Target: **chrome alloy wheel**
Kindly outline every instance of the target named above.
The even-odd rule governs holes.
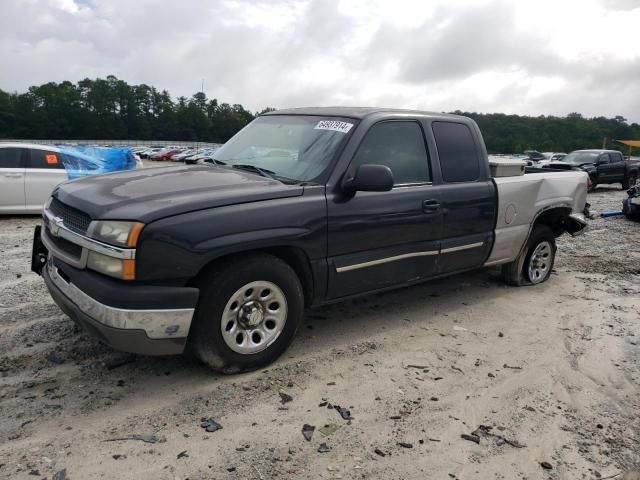
[[[221,318],[221,329],[223,338],[227,346],[236,353],[243,354],[254,354],[262,351],[271,345],[283,331],[287,316],[287,303],[283,291],[274,283],[267,281],[257,281],[246,284],[236,291],[227,302]]]
[[[529,259],[528,268],[528,276],[531,283],[536,284],[542,282],[546,277],[551,266],[552,258],[552,245],[547,241],[541,241],[536,247]]]

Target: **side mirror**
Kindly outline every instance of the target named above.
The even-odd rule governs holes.
[[[345,181],[343,185],[345,189],[352,192],[361,191],[389,191],[393,188],[394,182],[393,175],[389,167],[383,165],[371,164],[364,164],[358,167],[353,177]]]

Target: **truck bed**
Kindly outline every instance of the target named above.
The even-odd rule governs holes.
[[[495,231],[495,243],[491,254],[485,266],[500,264],[512,261],[518,254],[525,242],[532,224],[537,216],[547,209],[557,207],[565,207],[571,210],[572,214],[580,216],[582,212],[581,206],[585,204],[587,192],[587,173],[578,171],[565,171],[530,173],[518,176],[493,178],[498,197],[498,210]]]

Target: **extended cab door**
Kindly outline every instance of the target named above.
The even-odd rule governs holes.
[[[432,276],[436,274],[442,218],[436,190],[433,186],[423,128],[418,120],[382,120],[368,128],[351,159],[346,172],[353,174],[359,165],[368,164],[387,165],[395,177],[392,191],[344,193],[338,188],[334,193],[327,193],[328,227],[328,298],[333,299],[362,292],[375,290]]]
[[[622,154],[618,152],[610,152],[606,154],[611,161],[607,164],[602,165],[604,171],[606,171],[608,175],[608,181],[613,183],[614,182],[621,182],[624,180],[626,167]]]
[[[23,149],[14,147],[2,147],[0,150],[0,212],[7,213],[17,213],[23,211],[25,207],[25,189],[24,191],[25,172],[23,154]]]
[[[489,256],[493,242],[493,232],[497,210],[497,198],[495,185],[491,179],[486,155],[480,132],[474,124],[454,121],[435,121],[431,124],[438,160],[436,167],[434,184],[440,184],[440,198],[443,221],[441,248],[438,269],[438,273],[448,273],[480,267]]]
[[[598,156],[597,162],[597,178],[598,182],[602,183],[606,183],[610,182],[615,181],[615,173],[612,169],[613,165],[611,164],[611,160],[608,153],[603,153]]]
[[[55,186],[67,180],[67,174],[62,161],[62,154],[53,151],[36,149],[29,149],[28,161],[26,171],[25,183],[26,209],[34,211],[40,209],[48,199]]]

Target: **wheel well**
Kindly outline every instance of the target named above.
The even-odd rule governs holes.
[[[568,224],[569,215],[571,214],[571,209],[566,207],[557,207],[555,208],[549,209],[541,213],[536,219],[534,223],[534,227],[540,224],[548,226],[552,230],[555,237],[559,237],[562,233],[572,230]]]
[[[189,283],[195,284],[200,277],[206,272],[222,264],[230,263],[239,258],[258,253],[270,254],[280,259],[286,263],[294,270],[300,281],[303,289],[305,301],[305,307],[312,304],[314,293],[314,289],[313,276],[310,262],[305,252],[301,248],[289,246],[280,246],[278,247],[269,247],[250,250],[229,254],[215,259],[202,267],[196,278]]]

